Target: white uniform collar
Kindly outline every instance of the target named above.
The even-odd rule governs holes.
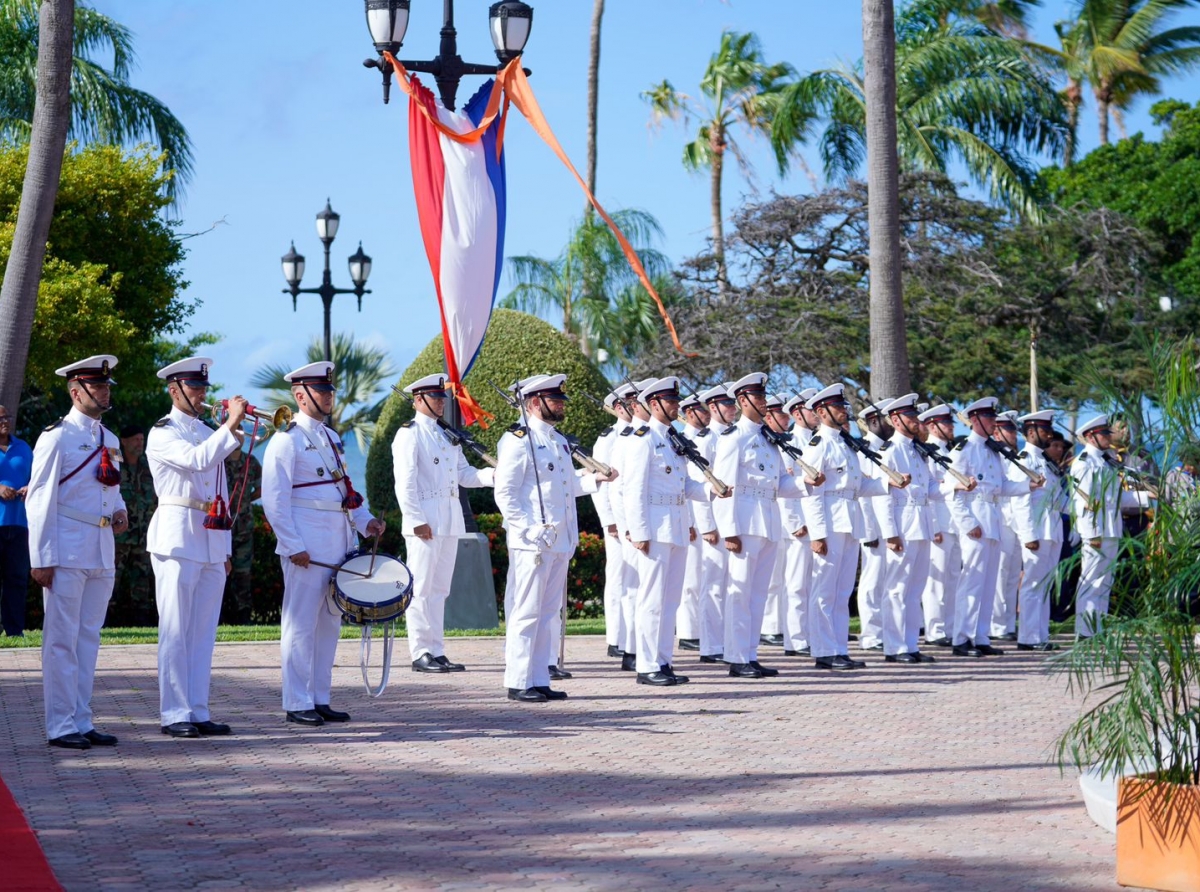
[[[319,431],[325,427],[324,421],[310,417],[302,412],[298,412],[294,417],[297,424],[303,428],[314,431]]]
[[[186,425],[191,426],[200,421],[199,417],[190,415],[173,405],[168,414],[171,419]]]
[[[419,412],[414,412],[414,419],[417,424],[428,427],[437,427],[437,419]]]
[[[1104,461],[1104,451],[1093,444],[1089,443],[1084,444],[1083,452],[1091,455],[1100,461]]]
[[[647,422],[652,431],[665,437],[668,425],[664,424],[653,417]]]
[[[101,420],[92,418],[81,411],[73,405],[63,422],[68,422],[77,427],[93,431],[101,424]]]
[[[981,435],[972,430],[971,430],[967,437],[969,441],[976,444],[985,442],[988,438]]]
[[[554,431],[554,426],[531,414],[527,414],[528,424],[531,429],[542,431]]]

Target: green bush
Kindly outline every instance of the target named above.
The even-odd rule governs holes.
[[[574,395],[567,408],[567,418],[560,428],[590,447],[602,429],[610,423],[610,417],[581,394],[588,392],[601,398],[610,387],[594,364],[581,353],[574,341],[535,316],[499,308],[493,314],[482,350],[465,382],[472,396],[496,418],[486,430],[472,428],[474,435],[493,455],[500,436],[519,417],[488,384],[489,380],[504,388],[517,379],[540,373],[566,373],[568,392]],[[383,409],[367,460],[366,492],[373,511],[397,511],[390,445],[399,426],[411,418],[414,410],[403,397],[393,394]],[[401,386],[426,375],[444,370],[443,340],[440,334],[429,343],[400,377]],[[581,529],[599,529],[589,499],[579,500]],[[475,512],[496,511],[489,492],[471,494]]]

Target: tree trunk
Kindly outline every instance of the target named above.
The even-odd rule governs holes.
[[[893,0],[863,0],[863,29],[865,80],[870,271],[870,336],[871,358],[870,391],[873,398],[894,397],[911,391],[901,276],[895,68],[895,33]]]
[[[1076,146],[1079,114],[1082,102],[1082,89],[1079,81],[1069,78],[1065,94],[1065,101],[1068,117],[1068,125],[1064,150],[1064,167],[1070,167],[1074,162]]]
[[[723,232],[722,201],[721,194],[724,152],[726,146],[720,124],[714,123],[711,140],[713,152],[711,168],[711,205],[713,236],[713,253],[716,263],[716,272],[719,297],[723,298],[727,290],[727,276],[725,262],[725,248]]]
[[[598,87],[601,44],[601,24],[606,0],[594,0],[593,14],[591,23],[588,77],[588,119],[587,142],[587,179],[588,187],[594,196],[596,191],[597,169]],[[585,217],[590,218],[595,211],[589,201],[585,206]]]
[[[1099,132],[1100,144],[1106,146],[1109,144],[1109,114],[1111,95],[1108,90],[1103,87],[1096,92],[1097,108],[1097,113],[1099,121]]]
[[[70,117],[70,81],[73,56],[74,0],[42,0],[39,15],[39,40],[36,96],[28,160],[10,257],[0,287],[0,401],[14,413],[18,411],[33,324],[46,245],[58,189]],[[64,363],[77,357],[63,357]]]

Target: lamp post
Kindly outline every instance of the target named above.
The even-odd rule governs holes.
[[[358,299],[358,308],[360,312],[362,296],[372,292],[364,287],[371,272],[372,259],[363,252],[361,242],[356,252],[348,258],[349,273],[355,287],[349,289],[334,287],[331,280],[330,249],[340,223],[340,215],[333,211],[327,198],[326,207],[316,215],[317,234],[324,247],[324,267],[321,286],[314,288],[299,288],[305,266],[305,257],[296,252],[293,241],[288,253],[281,258],[283,275],[289,287],[282,290],[293,297],[293,310],[297,309],[297,296],[302,293],[313,293],[321,296],[324,308],[324,356],[326,361],[332,361],[331,340],[331,310],[334,296],[340,294],[354,294]]]
[[[500,66],[465,62],[458,53],[454,20],[454,0],[443,0],[443,23],[438,57],[428,61],[399,60],[407,70],[432,74],[437,84],[440,97],[445,108],[452,111],[456,109],[456,92],[464,75],[495,75],[501,67],[522,54],[532,26],[533,8],[520,0],[502,0],[493,4],[489,11],[489,28]],[[379,58],[364,60],[364,66],[376,68],[382,73],[384,103],[389,102],[392,65],[381,57],[385,50],[394,55],[400,50],[408,26],[411,0],[365,0],[367,24]]]

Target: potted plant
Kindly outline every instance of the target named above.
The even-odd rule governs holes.
[[[1200,647],[1197,642],[1197,594],[1200,590],[1200,496],[1168,493],[1156,504],[1154,521],[1144,535],[1123,539],[1117,562],[1110,615],[1050,665],[1067,676],[1070,690],[1085,696],[1083,713],[1058,739],[1056,753],[1060,765],[1085,769],[1094,765],[1103,775],[1119,777],[1117,804],[1117,879],[1118,883],[1174,892],[1200,892]],[[1123,394],[1124,416],[1142,424],[1142,442],[1155,442],[1164,467],[1172,467],[1200,438],[1200,388],[1197,383],[1197,349],[1191,339],[1180,344],[1153,343],[1147,351],[1153,389],[1141,394]],[[1132,764],[1140,773],[1121,778]],[[1110,403],[1116,404],[1117,394],[1108,393]]]

